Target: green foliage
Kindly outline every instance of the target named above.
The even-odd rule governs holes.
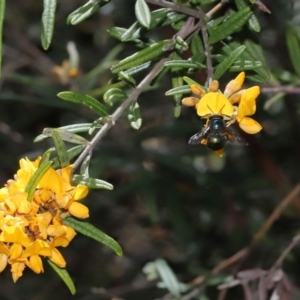
[[[48,259],[47,260],[48,263],[51,267],[58,275],[64,282],[69,289],[72,295],[73,295],[76,293],[76,289],[74,284],[69,274],[66,269],[62,268],[59,267]]]
[[[94,98],[90,96],[85,94],[72,92],[67,91],[65,92],[60,92],[57,96],[66,101],[68,101],[76,103],[85,105],[96,113],[103,117],[107,117],[109,115],[108,114],[104,106],[98,101]]]
[[[36,188],[39,182],[43,176],[51,166],[52,162],[53,161],[49,161],[42,164],[39,167],[30,179],[26,186],[25,191],[28,194],[27,199],[30,203],[32,201]]]
[[[44,50],[47,50],[50,46],[53,34],[55,19],[55,14],[57,2],[56,0],[44,0],[44,8],[42,16],[42,31],[41,36],[42,46]]]
[[[78,232],[103,244],[115,252],[118,256],[122,256],[123,252],[122,249],[118,243],[112,238],[107,235],[103,232],[87,222],[79,221],[71,217],[70,217],[63,220],[63,223],[73,228]]]

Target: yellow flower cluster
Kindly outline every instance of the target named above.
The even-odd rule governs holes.
[[[225,120],[229,120],[228,126],[237,121],[239,124],[240,128],[249,134],[254,134],[259,132],[263,128],[260,124],[251,118],[247,117],[254,114],[256,110],[256,99],[260,93],[260,89],[257,85],[247,89],[241,89],[245,78],[245,73],[241,72],[236,78],[228,83],[223,94],[218,90],[219,84],[215,79],[210,85],[207,93],[204,89],[197,85],[191,84],[190,87],[192,92],[200,98],[190,97],[184,98],[182,101],[183,105],[188,106],[196,106],[197,114],[203,118],[207,118],[213,115],[223,115]]]
[[[65,267],[66,263],[61,253],[57,249],[57,247],[66,247],[74,237],[76,233],[73,228],[62,224],[62,216],[67,216],[71,215],[81,218],[87,218],[89,213],[88,208],[77,201],[85,197],[88,192],[88,187],[81,185],[71,186],[70,181],[70,177],[73,166],[71,165],[65,168],[56,170],[50,167],[41,179],[37,187],[32,201],[29,202],[25,190],[28,183],[37,169],[41,158],[31,161],[27,159],[20,159],[20,168],[15,176],[14,180],[9,180],[5,186],[0,189],[0,273],[4,270],[7,264],[11,265],[11,269],[13,281],[16,282],[23,272],[26,266],[33,270],[37,274],[44,271],[41,256],[47,258],[60,267]]]

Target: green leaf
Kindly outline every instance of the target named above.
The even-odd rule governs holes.
[[[252,70],[262,66],[262,62],[260,61],[242,60],[236,60],[232,66],[230,67],[229,71],[236,72],[250,70]]]
[[[259,22],[257,18],[253,13],[252,15],[248,21],[248,25],[249,29],[256,32],[260,32],[261,28]],[[243,9],[243,8],[247,7],[247,5],[245,1],[243,0],[235,0],[236,5],[239,10]]]
[[[144,27],[149,28],[151,23],[151,15],[150,10],[145,0],[136,0],[135,9],[135,14],[140,24]]]
[[[6,1],[4,0],[0,0],[0,76],[1,78],[2,66],[2,51],[3,33],[3,26],[5,14],[5,9]]]
[[[47,162],[51,159],[50,158],[51,153],[55,151],[55,149],[56,148],[52,147],[50,148],[46,151],[43,154],[39,163],[39,165],[43,165],[42,164]]]
[[[206,90],[204,86],[201,85],[195,81],[190,78],[186,76],[184,76],[183,79],[186,83],[188,83],[189,86],[194,85],[198,86],[205,90]]]
[[[298,76],[300,76],[300,51],[299,40],[297,35],[293,30],[291,27],[287,30],[286,36],[286,40],[289,53],[292,64],[294,69]]]
[[[240,46],[231,52],[231,54],[227,57],[216,67],[215,72],[213,78],[216,80],[220,78],[231,66],[234,62],[241,54],[246,48],[246,46]]]
[[[70,161],[74,158],[80,153],[82,152],[85,147],[84,145],[80,145],[76,146],[67,150],[68,157]],[[57,156],[52,160],[53,162],[52,166],[54,169],[59,168],[60,164]]]
[[[81,165],[80,172],[81,175],[85,177],[89,177],[89,167],[91,156],[92,155],[87,155],[83,161]]]
[[[154,59],[158,57],[162,54],[164,53],[163,48],[166,45],[171,41],[167,40],[164,40],[159,42],[155,43],[144,49],[122,60],[118,63],[117,64],[112,66],[111,69],[112,73],[118,73],[125,70],[132,68],[145,63]]]
[[[98,179],[87,177],[80,175],[76,174],[72,176],[72,183],[75,185],[81,184],[86,186],[90,189],[102,189],[111,190],[113,189],[113,185],[105,181]]]
[[[135,22],[127,29],[125,31],[122,35],[121,37],[121,41],[124,42],[137,40],[140,36],[141,28],[138,22]]]
[[[67,24],[75,25],[83,21],[84,20],[89,17],[97,11],[99,10],[99,8],[105,5],[111,1],[109,0],[90,0],[85,4],[74,11],[67,17]]]
[[[80,144],[84,145],[88,144],[88,140],[78,135],[68,131],[64,129],[58,128],[45,128],[43,131],[43,135],[50,137],[53,137],[53,131],[56,131],[59,135],[62,140],[68,142],[76,144]]]
[[[98,101],[94,98],[88,95],[80,93],[74,92],[67,91],[63,92],[60,92],[57,96],[66,101],[83,104],[84,105],[88,107],[96,113],[103,117],[109,116],[104,106]]]
[[[125,33],[127,29],[126,28],[118,27],[112,27],[107,30],[107,31],[111,36],[121,41],[122,41],[122,37],[124,33]]]
[[[114,239],[107,235],[103,232],[95,227],[93,225],[83,221],[78,221],[71,217],[69,217],[63,220],[63,224],[67,225],[71,227],[76,231],[99,242],[103,244],[115,252],[118,256],[122,256],[123,252],[121,247],[120,246]]]
[[[30,179],[25,189],[25,192],[29,193],[28,194],[27,200],[30,202],[32,201],[36,188],[40,180],[46,172],[50,167],[52,163],[52,161],[48,161],[38,167],[38,168]]]
[[[53,34],[55,18],[55,14],[57,2],[56,0],[44,0],[43,3],[44,3],[43,7],[42,20],[42,29],[41,36],[42,46],[44,50],[47,50],[50,46]]]
[[[180,285],[173,271],[169,266],[164,259],[156,259],[155,261],[155,265],[160,277],[165,285],[169,292],[176,297],[180,297],[181,292],[180,287]]]
[[[128,120],[132,128],[137,130],[140,129],[140,128],[142,124],[142,120],[140,112],[140,109],[138,104],[135,100],[129,107]]]
[[[46,260],[53,269],[59,276],[64,282],[69,289],[72,295],[73,295],[76,293],[76,289],[74,284],[70,276],[65,268],[61,268],[59,267],[48,259]]]
[[[64,168],[70,165],[67,149],[57,130],[54,129],[52,132],[52,136],[55,146],[61,168]]]
[[[80,124],[76,124],[64,126],[55,129],[62,130],[64,130],[70,132],[78,133],[83,132],[88,132],[92,126],[94,124],[90,123],[84,123]],[[34,139],[34,142],[39,142],[45,139],[50,137],[52,135],[46,134],[41,134]],[[100,124],[97,128],[101,128]]]
[[[118,74],[119,78],[124,81],[128,84],[131,85],[131,84],[135,85],[136,83],[135,79],[131,76],[123,71],[120,71]]]
[[[203,69],[207,67],[206,66],[200,63],[194,62],[195,61],[181,60],[170,60],[172,61],[167,61],[164,65],[167,67],[187,68],[199,69]]]
[[[151,64],[151,61],[147,62],[143,64],[137,66],[129,69],[123,72],[129,75],[133,75],[142,71],[148,69]]]
[[[169,12],[169,9],[167,8],[160,8],[162,9],[158,9],[151,12],[151,21],[150,28],[152,29],[156,27],[162,23],[164,20],[165,22],[166,17]]]
[[[163,22],[161,26],[165,26],[177,23],[182,20],[186,18],[186,15],[185,14],[181,14],[176,12],[169,12],[166,17],[164,22]]]
[[[220,25],[215,28],[211,28],[210,32],[210,36],[208,40],[209,44],[213,44],[222,40],[226,38],[235,32],[242,28],[242,27],[248,20],[252,14],[250,7],[246,7],[241,10],[235,13],[230,16]]]
[[[191,93],[191,89],[190,89],[189,85],[183,85],[175,88],[173,88],[169,90],[164,94],[167,96],[172,96],[178,94],[189,94]]]
[[[194,35],[191,40],[191,50],[193,55],[198,55],[204,53],[204,48],[201,38],[200,39],[199,35]]]
[[[127,95],[123,90],[116,88],[112,88],[108,90],[107,90],[105,94],[104,93],[103,98],[106,103],[110,105],[113,105],[113,102],[116,102],[124,99],[128,96]]]

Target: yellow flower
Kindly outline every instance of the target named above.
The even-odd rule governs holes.
[[[65,267],[66,263],[63,257],[56,247],[67,247],[76,234],[74,229],[63,224],[62,216],[73,215],[80,218],[84,218],[88,217],[88,208],[77,201],[83,199],[88,193],[88,188],[82,185],[72,186],[71,181],[72,165],[57,171],[50,167],[38,184],[32,201],[30,203],[27,199],[26,187],[31,178],[38,168],[41,158],[31,162],[28,158],[20,160],[20,168],[15,176],[14,180],[8,180],[6,185],[0,191],[0,273],[6,268],[7,264],[11,265],[11,269],[13,281],[16,282],[22,275],[26,266],[38,274],[44,272],[42,260],[42,257],[46,257],[60,267]]]

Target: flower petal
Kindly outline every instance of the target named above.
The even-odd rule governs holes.
[[[205,94],[205,92],[200,86],[194,85],[190,85],[190,88],[193,94],[194,94],[201,97]]]
[[[25,268],[25,263],[21,262],[16,262],[12,264],[11,269],[13,281],[15,282],[23,275],[23,271]]]
[[[44,272],[43,265],[42,261],[39,255],[32,255],[29,259],[28,263],[27,261],[27,266],[32,269],[35,273],[39,274]]]
[[[5,242],[14,243],[18,243],[25,247],[27,247],[30,243],[30,241],[27,235],[19,228],[15,226],[11,226],[6,228],[1,232],[0,237],[0,241]]]
[[[7,265],[8,259],[7,255],[6,255],[2,253],[0,255],[0,272],[1,272],[5,269]]]
[[[74,197],[74,200],[78,200],[82,199],[86,197],[89,191],[89,190],[86,186],[79,184],[76,188],[75,193],[73,197]]]
[[[62,184],[61,179],[60,177],[52,167],[51,166],[43,176],[39,182],[38,187],[38,188],[42,188],[51,190],[55,193],[61,193],[62,191]]]
[[[251,118],[245,117],[239,123],[240,128],[246,132],[246,133],[251,134],[255,134],[259,132],[262,128],[262,126],[257,122]]]
[[[229,100],[222,94],[218,93],[209,92],[202,97],[199,102],[196,106],[197,112],[198,115],[202,117],[207,117],[211,115],[224,115],[230,117],[233,115],[233,107]]]
[[[52,254],[49,258],[50,260],[58,266],[62,268],[64,268],[66,266],[66,262],[63,257],[61,253],[55,248],[52,249]]]
[[[234,93],[240,89],[244,82],[245,76],[245,72],[241,72],[235,79],[230,81],[225,88],[224,95],[227,97],[231,96]]]
[[[68,209],[71,214],[76,217],[83,219],[89,217],[89,212],[88,208],[84,205],[80,203],[77,202],[73,202]]]
[[[191,107],[196,105],[199,101],[199,99],[194,97],[187,97],[182,99],[182,103],[184,106]]]
[[[211,92],[217,92],[219,87],[219,82],[216,80],[212,80],[212,82],[210,83],[208,91]]]
[[[34,255],[51,256],[52,252],[50,247],[47,243],[47,242],[37,239],[29,246],[24,250],[21,257],[23,258]]]

